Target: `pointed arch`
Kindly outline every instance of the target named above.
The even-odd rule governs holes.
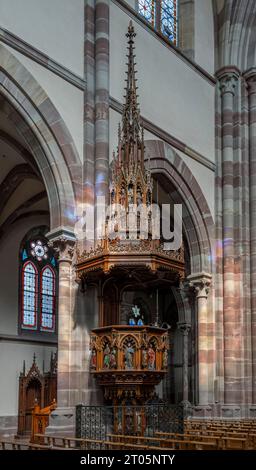
[[[0,44],[0,94],[2,98],[0,102],[1,109],[12,122],[17,130],[21,135],[36,161],[45,184],[49,202],[50,212],[50,232],[62,230],[72,234],[75,221],[75,201],[81,199],[82,187],[82,176],[81,163],[74,142],[64,121],[46,93],[32,75],[7,48]]]
[[[247,1],[233,0],[213,0],[213,7],[215,19],[216,47],[216,70],[229,65],[235,66],[243,72],[255,65],[256,51],[256,2],[252,0]]]
[[[213,219],[208,205],[204,195],[197,181],[191,171],[179,155],[174,151],[172,147],[163,141],[155,140],[147,140],[145,143],[147,154],[151,157],[148,161],[151,171],[153,175],[161,174],[165,176],[166,180],[166,188],[168,193],[170,181],[176,190],[172,195],[172,199],[174,203],[182,203],[183,213],[183,228],[187,239],[190,256],[190,264],[191,274],[202,272],[212,273],[212,262],[214,227]]]

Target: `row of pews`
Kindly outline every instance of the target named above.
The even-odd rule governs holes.
[[[188,435],[188,436],[204,440],[211,439],[215,444],[217,449],[230,450],[256,450],[256,419],[230,420],[215,420],[213,419],[209,420],[189,419],[185,421],[184,437]]]
[[[256,420],[209,420],[189,419],[184,422],[184,434],[176,433],[156,432],[154,436],[150,437],[146,436],[132,436],[120,434],[108,434],[105,440],[77,438],[65,436],[56,436],[40,434],[35,434],[33,443],[21,441],[17,439],[0,440],[0,450],[72,450],[114,450],[188,450],[256,450]]]
[[[17,439],[6,439],[0,438],[0,450],[47,450],[47,446],[36,443],[26,442],[21,441]]]

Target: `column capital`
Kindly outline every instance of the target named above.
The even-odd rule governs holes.
[[[250,94],[255,94],[256,92],[256,67],[251,67],[253,68],[248,69],[243,75],[246,81],[248,88],[249,95]]]
[[[233,95],[235,94],[235,90],[238,79],[240,75],[240,70],[235,67],[222,67],[216,74],[220,84],[220,88],[222,95],[222,96],[227,93],[231,93]]]
[[[191,324],[184,322],[178,322],[177,325],[178,329],[181,331],[184,336],[188,336],[189,332],[191,329]]]
[[[190,288],[192,288],[197,298],[207,298],[209,293],[209,289],[212,283],[212,277],[209,273],[201,272],[203,273],[193,274],[189,276],[188,275],[189,284]]]
[[[57,254],[57,255],[59,262],[63,262],[63,261],[71,263],[73,258],[75,245],[75,240],[73,239],[68,238],[62,235],[62,236],[53,239],[49,241],[49,246],[50,246],[54,249]]]

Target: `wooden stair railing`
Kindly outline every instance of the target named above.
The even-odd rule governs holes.
[[[48,406],[40,409],[40,405],[36,404],[32,412],[32,422],[31,437],[30,442],[33,443],[38,442],[38,437],[35,436],[38,434],[44,435],[45,434],[45,430],[49,423],[49,417],[51,413],[57,406],[56,400],[52,400],[54,401]]]

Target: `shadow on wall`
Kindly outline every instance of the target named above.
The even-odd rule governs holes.
[[[88,405],[100,405],[104,403],[102,390],[97,385],[95,380],[89,370],[90,360],[90,331],[98,326],[98,299],[96,287],[89,287],[87,286],[81,289],[79,285],[76,289],[75,297],[75,301],[73,313],[73,336],[75,344],[73,349],[77,350],[78,357],[80,358],[80,372],[81,370],[80,385],[81,389],[80,398],[81,403]]]

